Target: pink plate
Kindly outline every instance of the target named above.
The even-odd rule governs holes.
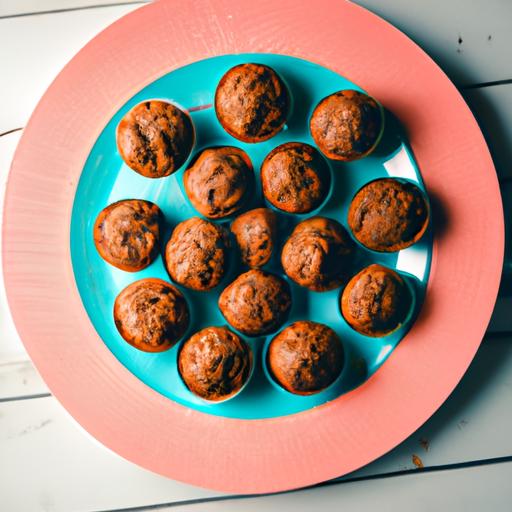
[[[121,19],[96,37],[67,65],[41,100],[21,139],[12,166],[5,203],[3,265],[9,302],[18,331],[31,357],[54,395],[84,428],[110,449],[146,468],[180,481],[229,492],[252,493],[279,491],[309,485],[354,471],[390,450],[423,424],[450,394],[470,364],[484,334],[497,293],[503,257],[503,214],[494,166],[477,123],[455,87],[430,58],[398,30],[360,7],[338,0],[295,1],[197,0],[193,2],[170,0],[150,4]],[[349,78],[376,97],[406,125],[411,143],[434,204],[442,204],[427,296],[420,318],[383,367],[361,387],[327,404],[300,414],[265,420],[238,420],[204,414],[178,405],[144,385],[117,361],[96,333],[84,309],[75,284],[70,257],[70,216],[76,187],[86,158],[98,135],[115,112],[142,87],[170,71],[200,59],[225,54],[258,52],[285,54],[316,62]]]

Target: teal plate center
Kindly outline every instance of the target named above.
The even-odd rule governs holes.
[[[304,411],[333,399],[359,386],[378,370],[409,330],[423,301],[430,268],[432,241],[430,227],[418,244],[397,253],[386,254],[371,252],[358,245],[353,274],[370,263],[379,263],[397,270],[406,278],[415,298],[408,319],[398,330],[383,338],[372,338],[361,335],[350,328],[339,311],[340,289],[322,293],[312,292],[291,283],[293,306],[286,325],[294,321],[307,319],[327,324],[337,332],[344,345],[346,360],[342,374],[328,389],[314,395],[300,396],[283,391],[272,379],[265,366],[265,352],[272,335],[260,338],[245,338],[253,351],[254,369],[246,387],[232,399],[219,403],[208,403],[198,398],[187,389],[178,374],[177,357],[182,341],[165,353],[143,353],[125,342],[119,334],[113,320],[113,307],[116,296],[127,285],[142,278],[155,277],[170,281],[161,256],[142,272],[128,273],[109,265],[97,253],[93,239],[93,225],[98,214],[105,206],[122,199],[144,199],[156,203],[164,213],[166,221],[161,241],[164,248],[174,226],[187,218],[199,215],[190,204],[183,189],[182,176],[188,162],[177,172],[167,178],[149,179],[137,174],[125,165],[116,149],[116,127],[127,111],[140,102],[152,99],[163,99],[174,103],[189,111],[195,127],[196,142],[189,161],[206,147],[228,145],[239,147],[250,155],[256,174],[254,194],[246,209],[265,205],[259,182],[259,168],[265,156],[278,145],[292,141],[305,142],[315,146],[308,129],[309,119],[316,104],[327,95],[342,89],[362,89],[339,74],[305,60],[275,54],[243,54],[221,56],[194,63],[169,73],[144,88],[123,105],[106,125],[94,145],[84,166],[75,196],[71,221],[71,258],[77,286],[89,318],[103,341],[118,360],[145,384],[172,400],[190,408],[214,415],[247,419],[278,417]],[[224,131],[217,120],[212,104],[217,83],[225,72],[235,64],[257,62],[273,67],[287,83],[292,99],[292,110],[285,128],[270,140],[255,144],[246,144],[235,139]],[[347,210],[352,197],[364,184],[377,178],[393,176],[413,182],[425,190],[419,171],[400,123],[387,111],[384,134],[376,150],[368,157],[349,163],[328,161],[332,177],[330,194],[322,206],[310,215],[279,214],[280,241],[286,240],[296,223],[312,215],[320,215],[336,219],[346,227]],[[227,325],[217,306],[218,296],[224,287],[242,270],[233,253],[227,274],[219,286],[210,292],[195,292],[181,287],[191,310],[191,325],[184,338],[209,325]],[[283,276],[279,261],[280,249],[278,245],[272,260],[263,268]],[[119,400],[131,400],[129,396],[120,396]],[[228,225],[231,218],[220,222]]]

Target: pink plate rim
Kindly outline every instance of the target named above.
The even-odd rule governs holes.
[[[119,455],[157,473],[191,484],[229,492],[252,493],[280,491],[309,485],[351,472],[389,451],[423,424],[452,392],[471,362],[485,332],[497,294],[503,259],[503,212],[493,161],[474,118],[457,90],[435,63],[401,32],[361,7],[337,0],[298,1],[294,0],[228,0],[181,2],[170,0],[146,5],[108,27],[75,56],[50,87],[33,114],[15,153],[6,194],[3,231],[3,267],[9,304],[20,335],[30,355],[53,394],[88,432]],[[360,388],[316,409],[290,416],[264,420],[237,420],[213,416],[184,408],[145,386],[119,363],[99,338],[83,307],[74,280],[69,251],[69,223],[74,194],[84,162],[99,133],[118,108],[144,86],[167,72],[192,62],[216,55],[259,52],[285,54],[310,60],[341,73],[379,99],[404,124],[434,204],[442,205],[426,302],[413,329],[379,371]]]

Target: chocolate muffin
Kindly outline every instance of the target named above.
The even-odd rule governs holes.
[[[114,309],[114,321],[119,332],[126,341],[138,349],[147,352],[162,352],[174,346],[184,334],[189,324],[189,312],[187,304],[181,292],[176,288],[163,280],[152,278],[148,278],[134,282],[122,290],[115,300]]]
[[[231,230],[234,235],[241,254],[242,261],[248,266],[252,268],[257,268],[263,266],[270,260],[274,247],[276,236],[276,215],[272,210],[265,208],[258,208],[249,211],[236,218],[231,225]]]
[[[247,192],[254,179],[252,164],[247,154],[240,149],[233,147],[220,147],[203,150],[193,165],[184,172],[184,184],[186,192],[190,201],[197,211],[208,218],[221,218],[233,214],[241,208],[247,197]]]
[[[267,155],[261,167],[260,175],[263,193],[265,197],[272,205],[281,210],[291,213],[306,213],[318,207],[326,197],[329,187],[329,174],[326,162],[314,147],[304,143],[290,142],[278,146]]]
[[[193,217],[182,222],[176,226],[166,247],[165,258],[167,269],[172,279],[176,282],[190,289],[202,291],[209,290],[215,287],[223,277],[226,265],[228,241],[226,232],[223,228],[203,219],[197,217]]]
[[[96,219],[93,230],[93,236],[96,247],[101,257],[113,266],[126,271],[135,272],[147,267],[158,255],[160,231],[159,225],[162,215],[158,206],[148,201],[134,199],[115,202],[102,210]]]
[[[285,244],[281,256],[282,265],[287,275],[298,284],[314,291],[326,291],[338,287],[346,279],[351,256],[353,252],[353,245],[348,234],[341,224],[331,219],[320,217],[313,217],[298,224]]]
[[[267,361],[268,367],[273,378],[286,390],[294,394],[307,395],[319,392],[331,385],[341,374],[344,363],[344,353],[341,341],[335,332],[326,325],[310,321],[298,321],[288,326],[273,338],[268,348]]]
[[[426,230],[429,219],[429,209],[427,201],[419,188],[411,183],[399,181],[391,178],[384,178],[369,183],[359,190],[352,200],[348,214],[348,224],[354,236],[361,244],[370,249],[382,252],[394,252],[410,246],[420,239]]]
[[[375,337],[383,336],[397,329],[404,321],[411,307],[411,295],[402,277],[394,271],[377,263],[365,268],[351,279],[344,290],[341,299],[341,311],[346,321],[353,329],[362,334]]]
[[[379,103],[369,96],[361,92],[353,90],[342,90],[323,99],[316,107],[310,120],[310,129],[312,136],[322,153],[333,160],[351,161],[363,157],[371,153],[376,146],[382,133],[384,124],[384,115],[383,110]]]
[[[203,399],[210,401],[221,401],[231,397],[240,391],[249,378],[252,362],[252,358],[250,350],[246,343],[237,335],[224,327],[207,327],[196,333],[183,344],[178,357],[178,366],[180,374],[185,384],[191,392]]]
[[[271,68],[260,64],[249,63],[236,66],[227,71],[218,84],[215,95],[215,107],[217,118],[225,130],[234,137],[245,142],[252,143],[264,141],[274,136],[282,129],[287,117],[289,106],[288,92],[285,85],[275,71]]]
[[[278,276],[259,270],[254,269],[242,274],[223,291],[219,298],[219,308],[229,324],[239,331],[249,336],[259,336],[275,331],[285,321],[291,306],[291,297],[288,283]]]
[[[148,178],[160,178],[172,174],[185,162],[191,151],[194,141],[194,130],[190,117],[184,112],[174,105],[163,101],[150,100],[135,106],[126,114],[120,122],[117,129],[117,144],[119,153],[127,165],[136,172]]]

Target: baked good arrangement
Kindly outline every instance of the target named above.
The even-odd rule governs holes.
[[[247,62],[223,71],[213,96],[214,119],[231,138],[231,145],[217,145],[194,125],[194,116],[173,102],[150,98],[127,111],[117,126],[116,141],[119,155],[131,170],[152,182],[177,179],[182,196],[174,199],[190,206],[196,214],[171,219],[155,202],[129,197],[105,206],[98,214],[93,229],[94,242],[101,258],[121,271],[151,273],[151,263],[162,257],[169,281],[147,277],[135,281],[119,292],[113,310],[115,326],[123,340],[142,352],[171,352],[185,392],[214,407],[229,399],[243,400],[246,387],[255,395],[262,379],[267,379],[283,396],[301,400],[330,391],[329,400],[351,389],[343,375],[350,373],[356,357],[334,326],[315,320],[313,305],[317,297],[332,296],[330,315],[354,331],[359,343],[371,344],[402,329],[404,335],[416,312],[414,278],[383,264],[380,254],[391,255],[418,243],[428,229],[430,213],[428,199],[421,188],[408,179],[387,177],[365,181],[358,176],[359,189],[343,188],[343,166],[371,156],[379,146],[385,127],[385,111],[378,101],[361,91],[349,89],[335,91],[309,106],[308,114],[299,119],[294,107],[294,89],[278,71],[265,64]],[[221,324],[204,325],[199,320],[204,313],[203,297],[214,297]],[[293,122],[308,126],[308,140],[295,140]],[[264,158],[254,157],[249,147],[262,145],[266,147]],[[335,213],[325,207],[333,198],[344,203]]]

